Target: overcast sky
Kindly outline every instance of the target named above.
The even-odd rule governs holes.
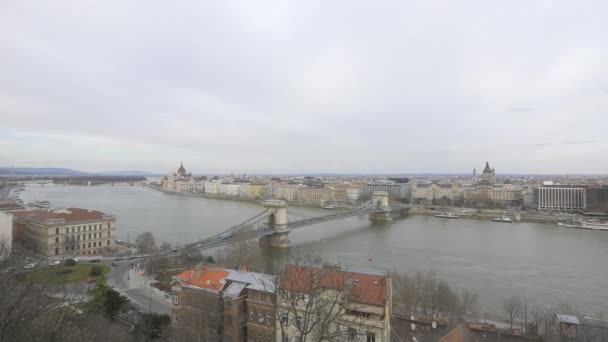
[[[167,172],[178,167],[180,162],[195,173],[392,172],[470,172],[475,166],[479,171],[487,159],[498,173],[608,173],[608,1],[285,1],[32,1],[3,0],[0,6],[0,166],[57,166],[89,171],[140,170]]]

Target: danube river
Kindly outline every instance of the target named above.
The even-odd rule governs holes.
[[[480,310],[501,315],[502,301],[509,296],[516,295],[527,298],[530,307],[547,308],[563,303],[569,303],[584,312],[608,312],[608,232],[588,231],[564,228],[551,224],[517,223],[510,224],[471,220],[448,220],[422,216],[413,216],[384,225],[372,225],[366,217],[355,217],[302,228],[291,233],[290,238],[294,245],[305,243],[325,259],[347,265],[361,268],[395,270],[411,273],[432,270],[455,288],[469,288],[479,295]],[[54,207],[80,207],[100,210],[118,216],[119,239],[133,241],[136,235],[144,231],[152,231],[158,242],[165,241],[173,243],[191,242],[229,228],[262,211],[262,206],[257,203],[210,199],[164,194],[143,186],[77,186],[31,185],[20,195],[25,203],[37,200],[49,200]],[[289,214],[294,218],[326,215],[329,211],[315,208],[289,207]]]

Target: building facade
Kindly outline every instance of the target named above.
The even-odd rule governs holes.
[[[380,272],[319,267],[306,267],[290,265],[280,281],[276,307],[278,318],[276,340],[282,342],[296,341],[298,336],[302,336],[302,331],[309,331],[305,340],[316,341],[325,336],[325,340],[334,340],[370,342],[390,342],[390,323],[392,299],[391,279],[386,273]]]
[[[460,189],[456,183],[440,183],[435,182],[431,183],[416,183],[412,184],[412,192],[411,199],[412,203],[432,205],[452,205],[455,203],[459,203],[461,194]]]
[[[205,180],[204,177],[193,177],[192,174],[187,172],[182,163],[176,172],[170,174],[163,179],[163,188],[173,191],[186,192],[200,192],[204,191]]]
[[[15,225],[23,227],[24,232],[23,237],[24,246],[29,249],[48,257],[59,257],[81,255],[99,255],[110,254],[116,250],[116,217],[99,211],[77,208],[68,208],[66,209],[40,210],[24,210],[14,212]]]
[[[587,208],[586,201],[587,200],[586,193],[586,188],[574,186],[565,186],[556,185],[552,186],[542,186],[535,189],[534,194],[535,203],[538,210],[584,210]]]
[[[368,184],[364,185],[361,189],[360,196],[360,201],[365,201],[371,199],[374,193],[378,191],[385,192],[389,193],[389,198],[401,202],[409,202],[410,200],[413,189],[411,184],[409,183],[380,183]]]

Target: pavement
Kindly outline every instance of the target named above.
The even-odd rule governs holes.
[[[155,281],[143,275],[144,270],[138,267],[137,260],[125,260],[116,262],[117,266],[113,266],[108,276],[108,284],[112,285],[119,292],[128,297],[133,304],[140,308],[141,312],[153,312],[161,314],[167,314],[171,315],[172,311],[171,297],[166,298],[166,293],[150,285]]]

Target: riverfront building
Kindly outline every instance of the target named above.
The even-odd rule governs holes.
[[[58,257],[80,255],[100,255],[112,253],[115,249],[116,233],[116,217],[99,211],[79,208],[69,208],[65,209],[41,210],[31,210],[13,211],[14,219],[15,240],[21,240],[25,247],[48,257]]]
[[[173,191],[188,192],[200,192],[204,190],[205,178],[203,177],[193,177],[192,174],[187,172],[182,163],[176,172],[170,174],[163,179],[163,188]]]
[[[535,203],[539,210],[545,209],[550,210],[585,210],[587,207],[586,198],[586,187],[553,185],[555,186],[542,186],[535,189],[534,194]]]

